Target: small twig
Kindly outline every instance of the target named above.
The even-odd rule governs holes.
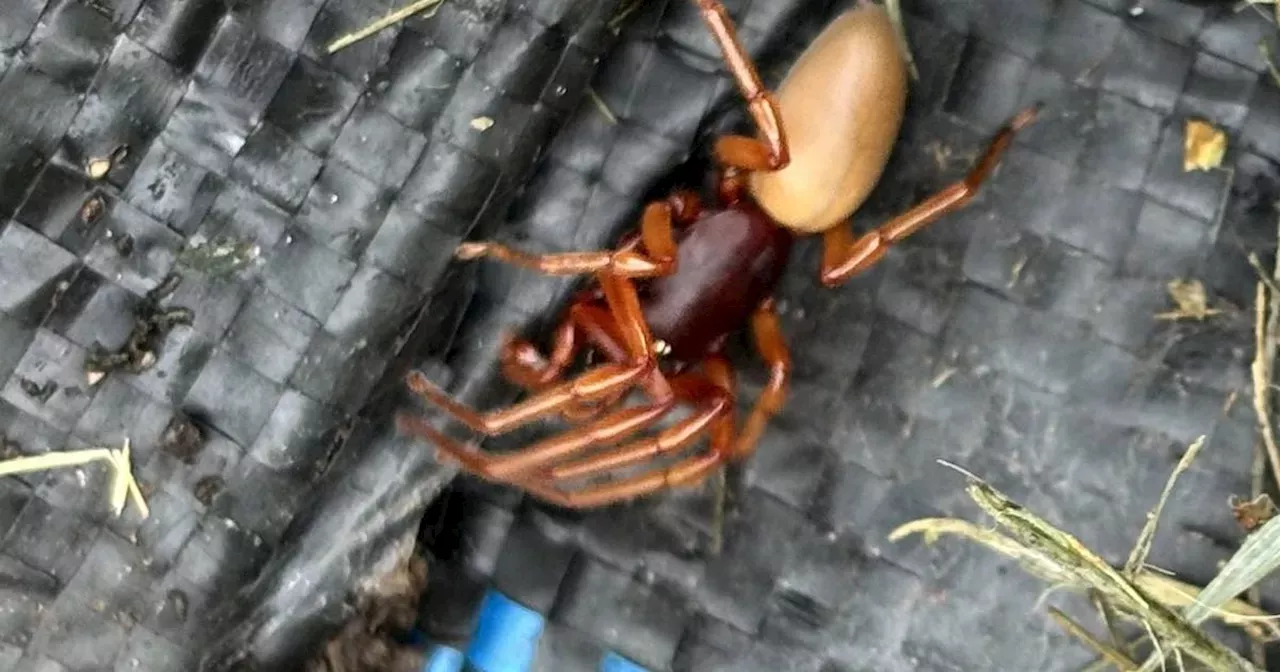
[[[1251,469],[1251,494],[1255,501],[1261,496],[1264,488],[1267,456],[1261,442],[1256,442]],[[1266,652],[1265,643],[1257,638],[1251,638],[1250,646],[1252,662],[1261,670],[1267,669]],[[1247,596],[1248,602],[1257,607],[1261,610],[1261,594],[1260,587],[1256,584],[1249,589]]]
[[[1259,53],[1267,68],[1273,82],[1280,87],[1280,68],[1278,68],[1272,55],[1270,47],[1266,44],[1265,40],[1259,40],[1257,45]]]
[[[1106,601],[1101,593],[1096,589],[1090,589],[1090,599],[1101,618],[1110,638],[1112,645],[1118,649],[1123,647],[1122,639],[1116,627],[1116,615],[1112,606]]]
[[[589,99],[606,119],[612,125],[617,125],[619,120],[609,107],[593,88],[589,87],[586,92]]]
[[[1273,0],[1241,0],[1233,9],[1233,13],[1238,13],[1246,9],[1251,10],[1259,15],[1265,20],[1274,24],[1280,22],[1280,5]],[[1264,4],[1270,4],[1274,5],[1274,10],[1271,15],[1263,10],[1258,6]]]
[[[619,11],[607,24],[608,29],[616,35],[620,30],[622,25],[634,12],[638,10],[643,3],[643,0],[634,0]]]
[[[1247,256],[1248,261],[1258,274],[1260,281],[1267,285],[1268,289],[1274,293],[1280,294],[1280,286],[1268,273],[1263,267],[1256,253],[1250,252]]]
[[[920,74],[912,53],[905,25],[905,20],[901,8],[901,0],[885,0],[885,8],[895,29],[900,44],[900,48],[910,76],[913,81],[920,81]]]
[[[1165,662],[1168,656],[1163,650],[1161,646],[1160,641],[1150,623],[1143,620],[1142,624],[1146,630],[1154,651],[1153,659],[1158,660],[1162,672],[1167,670]],[[1148,663],[1143,666],[1143,669],[1148,669],[1152,666],[1149,659]]]
[[[1253,387],[1253,405],[1274,478],[1280,478],[1280,449],[1277,445],[1274,429],[1270,414],[1270,383],[1272,379],[1273,353],[1268,347],[1269,343],[1274,343],[1275,338],[1274,334],[1268,335],[1267,328],[1269,322],[1267,318],[1267,291],[1265,283],[1260,281],[1256,286],[1255,309],[1255,355],[1251,368]]]
[[[1145,566],[1146,560],[1151,548],[1162,511],[1179,476],[1188,469],[1204,445],[1206,437],[1202,435],[1193,442],[1170,475],[1155,507],[1147,516],[1147,520],[1124,568],[1125,574],[1132,580]]]
[[[1057,608],[1051,606],[1048,610],[1050,614],[1067,633],[1078,639],[1096,653],[1104,657],[1110,664],[1114,665],[1122,672],[1131,672],[1136,669],[1137,664],[1116,648],[1099,640]]]
[[[935,460],[940,465],[958,472],[975,482],[983,483],[985,481],[972,472],[954,463],[942,458],[939,458]]]
[[[121,515],[127,500],[132,500],[143,520],[149,517],[149,508],[132,474],[130,439],[125,439],[122,447],[114,450],[102,448],[73,451],[52,452],[39,455],[17,458],[0,462],[0,477],[38,471],[82,465],[97,461],[106,461],[112,472],[110,503],[112,510],[116,516]]]
[[[433,9],[433,13],[423,18],[429,18],[444,0],[418,0],[411,4],[394,11],[386,15],[361,29],[343,36],[330,43],[327,48],[327,53],[332,54],[342,49],[368,37],[427,9]]]

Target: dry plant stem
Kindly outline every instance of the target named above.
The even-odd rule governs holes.
[[[593,88],[588,88],[586,93],[593,104],[611,125],[617,125],[620,121],[606,103]]]
[[[1255,309],[1256,313],[1255,326],[1255,355],[1251,368],[1253,388],[1253,403],[1263,441],[1274,477],[1280,478],[1280,448],[1277,444],[1270,412],[1270,388],[1272,379],[1273,349],[1276,339],[1274,332],[1268,334],[1268,328],[1273,322],[1266,314],[1268,305],[1266,284],[1260,281],[1256,287]]]
[[[1053,585],[1067,585],[1077,587],[1068,571],[1038,551],[1021,545],[1014,540],[998,531],[980,527],[965,520],[944,518],[925,518],[906,523],[893,530],[887,538],[891,541],[897,541],[911,534],[921,534],[927,543],[933,543],[943,534],[955,535],[975,541],[1016,561],[1026,571]]]
[[[1263,630],[1270,632],[1272,638],[1280,637],[1280,617],[1266,613],[1259,608],[1243,600],[1233,599],[1212,611],[1225,624],[1245,630],[1264,638]],[[1174,609],[1180,609],[1196,603],[1201,589],[1169,576],[1152,572],[1146,572],[1139,575],[1136,583],[1162,603]]]
[[[444,0],[419,0],[388,14],[359,30],[345,35],[330,43],[327,48],[327,53],[332,54],[412,16],[427,9],[436,7]]]
[[[1124,616],[1142,623],[1156,634],[1161,651],[1180,649],[1216,672],[1256,670],[1251,663],[1210,637],[1087,548],[1072,536],[1055,528],[1015,503],[985,483],[973,481],[966,489],[971,498],[1008,532],[1008,536],[992,530],[985,530],[958,520],[915,521],[897,529],[889,537],[894,540],[911,532],[925,532],[928,539],[943,531],[964,530],[964,534],[1017,559],[1024,568],[1051,583],[1074,587],[1079,590],[1095,589]]]
[[[1268,379],[1268,387],[1273,383],[1274,363],[1277,347],[1280,342],[1280,292],[1273,291],[1269,294],[1267,324],[1265,335]],[[1270,287],[1280,286],[1280,258],[1278,258],[1272,272]],[[1280,254],[1280,234],[1278,236],[1277,254]]]
[[[1243,0],[1243,3],[1235,8],[1237,12],[1247,6],[1259,12],[1263,16],[1272,20],[1276,23],[1280,25],[1280,3],[1275,0]],[[1273,7],[1273,16],[1268,16],[1256,6],[1260,4],[1271,4]]]
[[[121,515],[127,501],[132,500],[142,519],[148,518],[150,513],[149,507],[132,473],[130,440],[126,438],[120,449],[95,448],[76,451],[54,452],[0,461],[0,477],[82,465],[97,461],[106,462],[112,473],[110,496],[110,504],[115,516]]]
[[[1013,538],[1028,546],[1042,550],[1076,576],[1079,582],[1096,588],[1122,611],[1136,618],[1152,632],[1152,644],[1163,652],[1163,644],[1169,644],[1171,649],[1184,651],[1215,671],[1253,670],[1253,665],[1208,635],[1135,584],[1066,532],[1060,531],[984,483],[972,483],[967,488],[976,503],[1012,533]]]
[[[1104,657],[1092,663],[1078,672],[1110,672],[1116,667],[1111,661]],[[1118,649],[1131,656],[1137,654],[1137,648],[1140,644],[1148,639],[1148,635],[1144,634],[1127,643],[1116,647]]]
[[[1258,50],[1261,57],[1267,67],[1272,80],[1277,86],[1280,86],[1280,69],[1278,69],[1270,49],[1264,40],[1258,41]],[[1277,15],[1279,21],[1280,19],[1280,4],[1277,4]]]
[[[1266,328],[1264,336],[1265,352],[1265,367],[1267,395],[1266,400],[1266,426],[1269,432],[1269,441],[1266,445],[1271,459],[1274,478],[1280,479],[1280,450],[1277,446],[1271,405],[1270,390],[1274,382],[1274,371],[1277,348],[1280,343],[1280,293],[1273,289],[1269,294]],[[1280,255],[1277,257],[1273,264],[1270,287],[1280,286]],[[1280,222],[1278,222],[1276,255],[1280,254]]]
[[[1136,664],[1122,652],[1114,647],[1100,641],[1058,609],[1050,606],[1049,613],[1067,633],[1075,637],[1095,652],[1102,656],[1110,664],[1115,666],[1122,672],[1131,672],[1136,669]]]
[[[1188,469],[1204,445],[1206,437],[1201,435],[1188,449],[1181,459],[1168,479],[1155,508],[1147,514],[1147,520],[1132,551],[1124,569],[1126,576],[1131,580],[1144,568],[1146,559],[1149,554],[1160,516],[1165,505],[1179,476]]]
[[[1264,489],[1266,466],[1266,459],[1265,449],[1260,442],[1256,442],[1251,472],[1251,496],[1256,501]],[[1256,637],[1251,637],[1251,658],[1255,665],[1261,669],[1267,669],[1265,642]],[[1260,608],[1262,603],[1260,587],[1256,585],[1250,588],[1247,595],[1249,603]]]
[[[1114,610],[1097,590],[1090,590],[1090,599],[1093,605],[1098,612],[1108,633],[1112,646],[1120,649],[1124,649],[1124,644],[1120,635],[1116,628],[1116,616]]]
[[[912,533],[923,535],[927,543],[932,543],[943,534],[949,534],[973,540],[1018,562],[1025,570],[1047,582],[1085,590],[1093,590],[1105,601],[1108,593],[1090,586],[1073,584],[1064,568],[1052,562],[1042,554],[1024,546],[997,531],[984,528],[964,520],[943,518],[926,518],[905,523],[890,534],[889,539],[894,542]],[[1194,604],[1200,588],[1163,574],[1147,571],[1139,574],[1133,583],[1161,603],[1175,609]],[[1228,602],[1213,612],[1224,624],[1244,628],[1260,624],[1276,630],[1276,634],[1280,636],[1280,617],[1270,615],[1242,600],[1235,599]],[[1136,645],[1136,641],[1126,645],[1130,648]],[[1115,605],[1107,603],[1113,610]]]
[[[611,18],[607,25],[610,31],[616,34],[621,30],[622,26],[630,16],[644,4],[644,0],[636,0],[623,7],[615,16]]]
[[[920,81],[919,70],[914,60],[905,26],[905,22],[901,8],[901,0],[885,0],[885,9],[888,14],[897,34],[909,74],[914,81]]]
[[[1250,252],[1247,256],[1248,261],[1258,274],[1260,279],[1272,293],[1280,294],[1280,286],[1271,278],[1263,267],[1255,252]]]

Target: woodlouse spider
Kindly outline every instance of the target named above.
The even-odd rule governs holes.
[[[721,136],[713,148],[718,167],[717,204],[704,208],[695,192],[679,191],[646,206],[639,228],[617,250],[533,255],[491,242],[464,242],[455,253],[461,259],[488,257],[551,275],[593,275],[595,283],[572,301],[554,335],[549,358],[529,342],[511,337],[500,356],[504,376],[532,394],[514,406],[483,414],[456,401],[415,370],[406,379],[412,391],[481,435],[498,435],[545,416],[560,415],[575,426],[566,432],[513,453],[489,454],[454,440],[419,417],[400,415],[400,430],[429,440],[466,472],[521,488],[550,503],[576,508],[601,506],[678,486],[695,485],[724,464],[750,456],[770,419],[783,407],[789,384],[790,358],[771,297],[786,267],[796,235],[823,235],[822,285],[833,288],[877,262],[891,245],[966,204],[992,172],[1016,132],[1036,119],[1039,105],[1022,110],[1001,129],[968,175],[868,233],[855,238],[847,222],[879,181],[899,133],[908,94],[905,64],[892,23],[882,7],[864,1],[835,18],[803,53],[774,94],[765,89],[724,8],[718,0],[694,0],[721,49],[758,129],[757,137]],[[735,375],[722,350],[727,336],[748,324],[771,376],[742,426],[737,426]],[[607,360],[572,378],[565,373],[588,346]],[[692,407],[690,416],[648,436],[636,438],[678,406]],[[636,389],[644,392],[645,404],[624,407],[621,400]],[[599,483],[595,479],[637,466],[640,472]],[[705,437],[709,448],[679,459]]]

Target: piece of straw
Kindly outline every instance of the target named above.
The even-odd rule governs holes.
[[[339,50],[366,38],[416,14],[439,5],[444,0],[417,0],[417,1],[388,14],[361,29],[343,36],[330,43],[327,48],[328,54],[333,54]]]

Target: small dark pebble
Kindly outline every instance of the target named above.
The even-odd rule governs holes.
[[[197,500],[207,507],[211,505],[214,498],[222,491],[225,486],[225,480],[220,476],[215,474],[203,477],[196,482],[193,489],[193,493]]]
[[[193,464],[203,445],[203,438],[199,429],[192,420],[183,414],[179,413],[174,415],[161,438],[161,448],[166,452],[187,464]]]
[[[22,456],[21,447],[19,443],[10,439],[3,434],[0,434],[0,462]]]
[[[58,385],[53,381],[47,381],[43,386],[27,378],[19,378],[19,384],[24,393],[42,403],[46,402],[58,390]]]
[[[119,254],[123,257],[127,257],[131,255],[135,246],[135,241],[132,235],[128,234],[123,234],[113,238],[113,244]]]
[[[91,224],[97,221],[105,211],[106,205],[102,195],[95,194],[84,202],[79,212],[80,219],[85,223]]]
[[[164,609],[171,612],[174,616],[176,621],[180,623],[185,622],[188,616],[189,604],[189,599],[185,592],[177,589],[172,589],[166,595]]]

